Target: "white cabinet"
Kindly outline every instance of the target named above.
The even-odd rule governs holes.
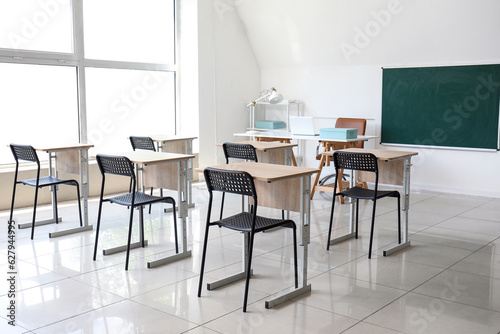
[[[271,104],[268,102],[257,102],[254,106],[250,105],[249,110],[250,125],[249,130],[272,130],[270,129],[261,129],[255,127],[255,122],[260,120],[283,121],[285,124],[285,128],[281,129],[273,129],[279,131],[290,131],[289,120],[289,116],[301,116],[301,102],[294,100],[288,100],[275,104]]]

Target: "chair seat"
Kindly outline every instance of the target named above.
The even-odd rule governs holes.
[[[75,183],[75,185],[77,181],[73,180],[61,179],[56,177],[50,176],[46,176],[44,177],[40,177],[39,180],[39,187],[47,186],[52,185],[66,183]],[[36,186],[36,182],[37,180],[38,179],[35,178],[31,179],[19,181],[20,183],[31,186]]]
[[[362,187],[357,186],[344,190],[336,195],[342,195],[348,197],[362,199],[369,199],[373,200],[375,195],[375,191],[371,189],[367,189]],[[387,197],[400,197],[399,191],[387,191],[377,190],[377,199]]]
[[[214,225],[222,226],[227,228],[243,232],[250,232],[252,225],[252,219],[253,215],[248,212],[244,212],[225,218],[214,223]],[[291,220],[276,219],[258,216],[257,215],[255,226],[255,232],[258,232],[275,227],[282,226],[292,227],[296,224]]]
[[[135,202],[134,206],[147,205],[152,203],[164,201],[164,202],[168,202],[168,197],[163,197],[150,195],[140,192],[135,192]],[[127,206],[132,206],[132,193],[128,193],[126,194],[117,196],[107,199],[107,201],[117,204]]]

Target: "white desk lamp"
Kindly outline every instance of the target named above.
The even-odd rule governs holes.
[[[273,86],[271,89],[265,90],[262,91],[259,98],[250,102],[246,107],[251,107],[250,118],[250,125],[252,129],[255,128],[255,103],[264,100],[268,98],[268,102],[271,104],[275,104],[279,103],[284,100],[282,94],[277,93],[276,89]],[[252,132],[254,131],[249,131]]]

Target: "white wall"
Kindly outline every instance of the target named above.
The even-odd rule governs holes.
[[[189,45],[181,49],[181,68],[182,72],[181,97],[181,126],[188,128],[195,121],[199,127],[199,163],[201,167],[218,163],[223,163],[222,149],[217,145],[229,140],[234,140],[233,133],[237,131],[244,131],[248,125],[248,117],[245,108],[247,102],[260,93],[260,69],[249,41],[244,26],[231,2],[224,0],[180,0],[181,7],[186,9],[185,15],[190,15],[181,24],[181,28],[194,23],[190,21],[195,10],[197,18],[197,51]],[[198,58],[195,64],[191,58],[188,52],[194,52]],[[192,33],[186,35],[181,32],[181,44],[184,39],[192,37]],[[194,108],[199,115],[191,115]],[[197,72],[197,77],[193,79],[192,74]],[[186,78],[186,72],[191,74]]]
[[[234,6],[245,25],[249,39],[261,69],[261,87],[277,87],[287,98],[303,100],[305,115],[328,117],[346,116],[373,119],[373,134],[380,135],[382,67],[438,66],[443,65],[500,63],[500,45],[498,41],[500,0],[484,0],[480,2],[471,0],[341,0],[337,1],[317,0],[248,0],[233,1]],[[500,153],[438,149],[410,149],[419,151],[419,156],[413,159],[412,187],[440,191],[500,197],[500,178],[497,173],[500,163]],[[305,162],[310,166],[317,166],[312,153]],[[411,150],[407,148],[395,148],[391,146],[383,148]],[[371,144],[380,147],[378,143]]]

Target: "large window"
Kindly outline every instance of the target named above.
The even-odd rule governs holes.
[[[21,0],[0,0],[0,48],[69,53],[73,51],[72,44],[72,21],[70,1],[60,0]]]
[[[87,142],[95,145],[93,152],[119,152],[131,147],[126,137],[133,135],[176,134],[176,80],[175,47],[175,0],[1,0],[0,5],[0,104],[3,125],[0,137],[0,164],[9,164],[14,161],[7,145],[11,142],[30,144],[44,142]]]
[[[103,152],[108,152],[130,150],[130,143],[127,138],[132,135],[141,136],[150,136],[156,134],[166,134],[175,132],[175,117],[174,74],[166,72],[157,72],[133,70],[103,69],[89,68],[86,70],[87,84],[87,106],[88,136],[89,142],[93,144]]]
[[[79,139],[78,132],[78,111],[76,81],[76,67],[11,64],[0,63],[0,108],[2,115],[2,150],[0,150],[0,161],[7,162],[14,162],[14,158],[6,145],[10,143],[36,143],[45,142],[53,139],[57,143],[77,143]]]
[[[138,62],[174,64],[174,38],[173,21],[174,17],[172,1],[158,0],[84,0],[85,58]]]

